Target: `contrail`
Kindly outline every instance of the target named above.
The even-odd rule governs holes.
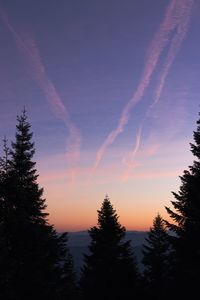
[[[76,126],[71,122],[69,114],[60,96],[51,80],[48,77],[46,73],[45,68],[42,62],[39,51],[35,42],[33,38],[29,35],[22,35],[17,32],[13,27],[9,21],[7,15],[0,9],[0,16],[4,23],[4,24],[14,36],[18,49],[28,58],[29,64],[32,70],[32,74],[38,84],[43,91],[46,97],[53,112],[57,118],[63,121],[65,125],[69,132],[69,136],[67,146],[68,149],[67,154],[67,159],[71,169],[70,171],[71,177],[74,177],[74,167],[80,155],[80,150],[81,138],[80,133]]]
[[[129,161],[127,163],[127,159],[125,157],[123,160],[126,164],[128,167],[132,167],[133,163],[134,163],[135,157],[139,149],[141,142],[142,135],[143,123],[142,123],[136,135],[135,144],[134,142],[133,150],[129,153],[128,158]]]
[[[171,44],[168,51],[163,67],[158,85],[155,92],[155,98],[153,102],[148,109],[146,113],[145,118],[146,119],[152,107],[158,103],[160,99],[162,91],[164,87],[166,78],[168,74],[176,56],[186,35],[188,30],[191,12],[192,8],[193,0],[182,0],[177,2],[178,6],[177,7],[177,30],[171,41]],[[132,157],[135,157],[140,146],[139,144],[136,150],[135,146],[132,152]],[[141,134],[141,130],[143,126],[142,124],[139,130],[138,129],[138,134],[142,135]],[[140,138],[140,142],[141,144],[141,140]],[[141,123],[144,123],[144,119],[143,122]]]
[[[131,111],[133,108],[142,98],[146,89],[150,83],[151,77],[156,67],[161,54],[163,50],[168,43],[170,39],[170,35],[173,31],[178,25],[180,21],[179,13],[179,9],[185,7],[180,3],[185,0],[172,0],[168,6],[166,11],[165,16],[163,21],[159,27],[153,39],[148,52],[147,61],[145,65],[141,79],[135,93],[124,108],[119,119],[117,127],[112,131],[109,134],[97,152],[95,162],[93,167],[93,171],[95,171],[102,159],[104,154],[106,151],[108,146],[113,143],[119,134],[123,132],[125,127],[129,120]],[[192,2],[192,0],[187,0],[189,1],[185,1],[186,4]]]
[[[135,159],[135,157],[139,149],[141,141],[142,130],[143,128],[143,124],[142,124],[139,129],[136,136],[136,140],[133,151],[131,153],[131,162],[133,163]]]
[[[155,99],[151,107],[155,105],[160,99],[161,94],[165,83],[166,78],[172,65],[177,54],[180,48],[182,43],[186,36],[188,30],[191,12],[192,8],[193,0],[187,0],[185,1],[183,0],[178,2],[180,6],[179,9],[180,16],[179,23],[177,26],[177,31],[172,40],[163,68],[160,78],[160,81],[157,87],[155,95]]]
[[[122,176],[123,181],[126,181],[129,177],[129,173],[132,168],[136,166],[135,163],[135,158],[137,154],[141,143],[142,134],[143,124],[144,126],[143,122],[140,126],[136,135],[135,143],[134,144],[133,149],[127,156],[122,159],[122,161],[126,166],[127,168],[125,172]]]

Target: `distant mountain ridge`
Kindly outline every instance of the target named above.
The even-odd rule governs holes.
[[[75,268],[77,274],[80,274],[81,267],[83,266],[83,255],[88,253],[88,246],[90,242],[90,238],[88,232],[86,231],[78,231],[76,232],[68,232],[68,245],[69,247],[74,260]],[[142,244],[145,243],[145,238],[147,237],[148,231],[126,231],[126,235],[125,240],[131,240],[131,243],[133,247],[138,263],[140,269],[142,270],[141,257],[142,259]]]
[[[68,232],[69,241],[68,242],[69,246],[88,246],[90,241],[90,239],[89,235],[87,231],[79,231],[75,232]],[[126,235],[125,239],[127,240],[131,240],[133,246],[137,246],[142,244],[147,236],[148,231],[126,231]]]

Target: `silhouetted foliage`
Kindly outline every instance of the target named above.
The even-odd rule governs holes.
[[[146,286],[146,290],[148,295],[150,295],[155,299],[165,298],[167,294],[168,287],[169,281],[170,259],[170,249],[169,236],[167,232],[165,223],[159,214],[155,218],[153,222],[153,226],[150,230],[146,239],[146,243],[143,246],[143,259],[142,261],[145,267],[144,272],[144,282]]]
[[[118,217],[110,202],[108,197],[106,197],[103,202],[101,210],[98,210],[98,226],[94,226],[88,231],[91,238],[91,243],[89,247],[90,253],[89,255],[85,255],[85,264],[82,272],[81,285],[84,299],[132,299],[132,295],[137,294],[138,276],[137,266],[135,262],[130,244],[130,241],[123,241],[125,234],[125,229],[118,221]]]
[[[4,156],[1,160],[0,169],[0,298],[5,300],[18,299],[65,299],[64,295],[70,290],[66,287],[74,284],[74,278],[71,257],[66,246],[67,238],[66,234],[58,236],[54,228],[47,221],[48,214],[45,210],[46,206],[45,201],[42,197],[43,191],[38,185],[35,164],[32,159],[35,152],[34,145],[31,140],[32,135],[25,111],[17,118],[16,135],[16,140],[12,144],[11,151],[4,141]]]
[[[58,240],[58,245],[60,253],[59,255],[60,259],[59,265],[60,269],[60,275],[58,279],[56,288],[57,292],[56,295],[56,299],[61,300],[67,300],[65,299],[74,300],[79,299],[79,290],[76,281],[76,275],[74,269],[74,265],[72,256],[69,251],[70,250],[66,247],[67,239],[68,241],[67,234],[68,233],[62,233]]]
[[[176,264],[175,267],[174,272],[176,276],[176,288],[185,295],[199,290],[200,276],[200,119],[197,122],[197,131],[195,131],[193,135],[194,139],[194,144],[191,144],[191,151],[196,158],[192,166],[189,166],[189,170],[183,172],[185,173],[180,177],[181,181],[180,189],[178,193],[173,192],[175,200],[171,202],[174,208],[174,210],[168,207],[166,208],[169,215],[176,224],[165,221],[168,226],[175,234],[174,238],[172,240],[175,251]]]

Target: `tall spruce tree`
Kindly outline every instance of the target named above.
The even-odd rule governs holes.
[[[161,216],[158,214],[153,221],[153,227],[151,227],[147,237],[146,242],[143,246],[143,260],[142,260],[144,267],[144,281],[148,295],[150,295],[155,299],[165,298],[167,294],[168,286],[169,282],[170,266],[170,252],[171,252],[170,248],[169,235],[168,235],[165,223]]]
[[[66,244],[67,238],[66,233],[58,236],[53,226],[48,223],[45,200],[42,198],[43,190],[38,186],[35,164],[32,160],[35,151],[31,133],[25,110],[24,110],[21,116],[17,117],[16,135],[16,139],[10,151],[5,143],[4,148],[4,156],[0,162],[0,298],[5,300],[22,299],[65,299],[65,294],[69,291],[68,286],[74,285],[74,280],[71,259]]]
[[[175,234],[173,240],[172,240],[175,251],[176,264],[174,272],[176,276],[175,279],[175,286],[180,294],[187,295],[185,294],[191,295],[192,292],[199,292],[200,276],[200,119],[197,122],[197,131],[193,132],[194,144],[191,144],[191,151],[196,158],[192,166],[189,166],[189,170],[185,170],[183,175],[180,177],[181,181],[180,189],[178,193],[173,192],[175,200],[171,202],[174,208],[174,210],[166,206],[167,211],[173,222],[166,221],[167,225]]]
[[[138,276],[138,272],[131,248],[130,241],[123,241],[126,232],[124,227],[119,224],[117,214],[110,202],[108,197],[106,197],[103,202],[101,209],[98,212],[98,226],[94,226],[88,231],[91,238],[91,243],[89,247],[90,254],[85,255],[85,264],[82,271],[81,284],[83,294],[83,298],[88,300],[93,299],[131,299],[137,292]]]

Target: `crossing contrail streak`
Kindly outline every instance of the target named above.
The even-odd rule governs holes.
[[[182,43],[186,36],[188,29],[189,25],[190,17],[193,1],[194,0],[185,0],[187,1],[181,0],[183,1],[179,1],[180,5],[179,14],[180,12],[180,21],[178,25],[177,26],[177,31],[173,38],[172,39],[171,43],[161,74],[159,83],[157,87],[155,95],[155,99],[151,107],[155,105],[160,99],[161,94],[165,83],[166,78],[172,65],[177,54],[180,48]]]
[[[184,27],[184,22],[182,15],[188,18],[188,7],[190,7],[192,3],[192,0],[172,0],[169,4],[166,11],[165,16],[163,21],[159,27],[151,43],[150,48],[148,52],[147,60],[139,83],[135,93],[123,109],[116,128],[110,132],[97,152],[95,162],[93,167],[93,171],[95,171],[102,159],[107,149],[107,147],[113,143],[119,134],[123,132],[125,127],[129,120],[131,111],[133,108],[142,98],[146,89],[149,85],[152,76],[155,69],[157,65],[161,54],[163,50],[170,41],[170,36],[177,27],[177,35],[182,27],[182,31]],[[168,69],[166,66],[166,74],[168,73]],[[172,57],[173,53],[169,56]],[[172,48],[171,52],[174,50]],[[181,12],[179,11],[181,8]],[[181,3],[184,2],[184,4]]]
[[[162,92],[163,89],[165,84],[166,78],[174,61],[174,60],[187,33],[189,24],[193,0],[180,0],[182,1],[178,1],[177,12],[177,16],[179,21],[177,23],[177,28],[176,32],[171,41],[171,43],[162,69],[159,82],[155,92],[155,98],[153,102],[149,107],[146,114],[145,118],[147,117],[149,112],[152,108],[155,105],[159,102]],[[141,139],[140,138],[139,145],[137,145],[137,150],[134,146],[132,153],[132,157],[135,157],[137,152],[139,149],[141,141]],[[141,134],[141,129],[143,126],[138,130],[138,134],[142,135]],[[143,122],[144,124],[144,119]]]

